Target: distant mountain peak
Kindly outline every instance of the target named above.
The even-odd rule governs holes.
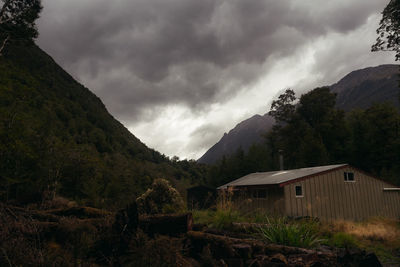
[[[399,65],[387,64],[374,67],[370,67],[354,71],[351,72],[339,81],[331,86],[330,85],[331,91],[337,93],[337,97],[336,106],[347,111],[357,108],[366,108],[370,106],[374,103],[388,102],[392,102],[394,105],[399,106],[398,99],[398,83]]]
[[[337,97],[336,106],[347,111],[357,108],[367,108],[376,102],[391,102],[395,105],[399,106],[398,97],[399,92],[398,83],[399,65],[389,64],[373,67],[369,67],[353,71],[346,75],[339,81],[331,86],[331,91],[337,93]],[[233,154],[240,147],[246,152],[251,145],[255,143],[259,143],[263,141],[262,134],[268,132],[272,127],[275,120],[266,114],[262,116],[257,114],[239,123],[227,133],[201,157],[198,161],[202,163],[206,163],[210,164],[214,163],[225,155],[227,156]]]
[[[199,157],[198,162],[210,164],[214,163],[225,155],[229,155],[233,153],[240,147],[245,151],[247,151],[253,143],[260,143],[263,139],[262,134],[268,132],[272,127],[274,123],[274,119],[267,114],[263,115],[256,114],[250,118],[243,121],[239,123],[232,129],[228,133],[224,133],[223,137],[200,158]]]

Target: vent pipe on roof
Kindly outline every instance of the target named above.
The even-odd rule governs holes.
[[[283,150],[279,150],[279,160],[280,170],[282,171],[284,170],[283,157]]]

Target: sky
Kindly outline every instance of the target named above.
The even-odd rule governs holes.
[[[145,144],[171,157],[176,155],[182,159],[197,159],[239,122],[254,115],[268,112],[272,101],[287,88],[292,88],[299,95],[318,86],[333,84],[351,71],[365,67],[395,63],[393,52],[369,52],[377,36],[375,31],[388,0],[337,0],[333,1],[309,0],[115,0],[42,0],[44,8],[38,21],[39,34],[37,44],[76,79],[101,98],[109,112]]]

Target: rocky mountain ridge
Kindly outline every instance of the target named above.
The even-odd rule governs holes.
[[[370,67],[354,71],[348,74],[336,83],[330,86],[332,92],[337,93],[337,101],[336,106],[340,109],[347,111],[357,108],[365,109],[375,103],[390,102],[399,108],[399,92],[398,83],[399,65],[393,65],[387,64],[374,67]],[[255,115],[239,123],[231,130],[227,133],[201,157],[197,161],[201,163],[212,164],[224,156],[231,155],[240,147],[246,152],[251,145],[255,143],[259,143],[263,141],[262,135],[269,131],[272,127],[274,122],[272,118],[267,114],[263,115]]]

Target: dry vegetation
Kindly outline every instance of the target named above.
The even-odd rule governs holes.
[[[328,237],[328,244],[336,247],[355,248],[361,248],[375,253],[379,257],[382,262],[389,264],[389,266],[396,266],[400,265],[400,221],[391,219],[376,217],[364,222],[337,221],[331,224],[323,224],[321,227],[321,233]]]
[[[59,199],[52,203],[35,207],[23,208],[0,204],[0,266],[170,266],[232,266],[239,263],[246,267],[256,262],[260,266],[269,266],[272,262],[294,266],[310,266],[315,263],[324,266],[347,266],[371,259],[370,255],[360,249],[375,253],[387,266],[398,266],[400,247],[400,225],[398,221],[379,218],[375,218],[363,223],[348,222],[324,223],[308,219],[297,220],[268,216],[259,212],[243,214],[233,208],[231,197],[227,194],[214,210],[194,211],[194,222],[204,224],[193,228],[188,217],[178,214],[138,215],[136,201],[126,208],[115,213],[92,208],[73,205],[64,199]],[[160,195],[155,193],[155,197],[147,200],[157,208]],[[309,239],[295,238],[309,234]],[[197,227],[197,231],[189,231]]]

